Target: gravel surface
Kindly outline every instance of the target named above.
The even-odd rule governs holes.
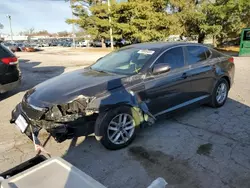
[[[164,177],[169,184],[168,188],[193,188],[198,187],[211,188],[250,188],[250,182],[250,94],[250,81],[248,77],[250,72],[250,58],[235,58],[236,72],[234,85],[230,92],[228,101],[223,108],[215,109],[204,106],[187,111],[181,112],[167,119],[161,119],[155,125],[141,130],[132,145],[122,150],[116,151],[108,151],[92,137],[69,140],[59,144],[52,139],[47,142],[46,149],[54,156],[61,156],[106,186],[125,188],[129,187],[144,188],[157,177]],[[45,80],[63,73],[83,67],[89,64],[105,54],[105,52],[73,52],[63,48],[56,48],[34,53],[17,53],[20,58],[20,66],[23,73],[23,82],[21,88],[1,96],[0,107],[1,111],[0,126],[0,171],[6,170],[36,155],[31,141],[24,136],[9,122],[11,110],[20,102],[26,90]],[[45,141],[48,136],[44,131],[40,136],[41,140]]]

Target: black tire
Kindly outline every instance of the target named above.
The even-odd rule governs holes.
[[[100,141],[104,147],[110,150],[116,150],[121,149],[127,146],[134,140],[135,136],[140,124],[140,118],[139,114],[136,110],[131,107],[127,106],[121,106],[104,113],[103,113],[99,115],[96,121],[95,129],[99,129],[94,131],[97,132],[99,132],[99,135],[103,137],[101,139]],[[114,118],[120,114],[128,114],[132,117],[134,122],[135,128],[133,132],[131,137],[124,143],[120,144],[116,144],[111,141],[108,135],[108,127],[111,121]]]
[[[211,107],[216,108],[222,107],[225,103],[227,99],[229,90],[229,84],[227,80],[223,78],[221,78],[216,84],[213,90],[212,97],[211,95],[211,100],[209,104]],[[220,102],[218,102],[217,98],[216,100],[217,94],[217,92],[220,85],[221,87],[221,84],[225,84],[226,88],[226,95],[224,100]]]

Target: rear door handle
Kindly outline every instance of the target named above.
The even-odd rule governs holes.
[[[188,77],[187,74],[188,73],[183,73],[181,77],[184,79],[186,79]]]

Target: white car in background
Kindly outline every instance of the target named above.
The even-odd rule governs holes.
[[[89,43],[89,40],[84,40],[80,42],[79,41],[80,47],[87,47]]]

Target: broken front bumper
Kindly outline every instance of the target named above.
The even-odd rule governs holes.
[[[15,123],[17,119],[20,115],[24,118],[28,125],[26,129],[22,132],[25,133],[32,141],[32,131],[37,137],[38,135],[40,130],[43,128],[52,135],[57,142],[63,142],[64,140],[79,136],[86,136],[93,133],[94,131],[94,126],[91,121],[84,117],[79,118],[73,121],[65,122],[62,123],[60,122],[47,121],[43,119],[43,117],[45,113],[44,111],[40,111],[33,108],[26,103],[22,103],[24,102],[18,104],[12,112],[10,123]]]

